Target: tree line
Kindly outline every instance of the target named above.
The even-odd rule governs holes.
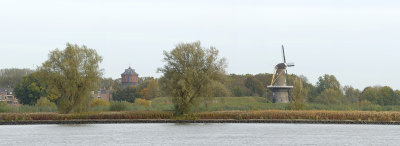
[[[14,87],[15,93],[21,103],[32,105],[46,101],[56,103],[60,113],[65,113],[86,111],[90,100],[90,92],[100,89],[113,89],[113,100],[135,102],[135,97],[150,100],[156,97],[172,97],[176,113],[180,115],[190,113],[192,107],[201,102],[207,103],[214,97],[236,97],[253,96],[266,97],[265,102],[271,102],[271,91],[267,90],[267,86],[271,84],[272,74],[267,73],[239,75],[235,74],[226,75],[226,59],[219,57],[219,51],[214,47],[203,47],[200,42],[178,44],[172,51],[164,51],[163,65],[157,71],[164,74],[159,78],[147,77],[141,77],[138,86],[129,88],[121,88],[121,79],[102,78],[103,70],[98,67],[103,58],[93,49],[68,43],[64,50],[55,49],[49,53],[49,58],[35,71],[27,69],[0,69],[0,87]],[[301,109],[307,103],[335,104],[380,105],[400,105],[400,91],[386,86],[372,86],[361,90],[348,86],[342,86],[335,76],[326,74],[318,78],[318,82],[314,85],[308,82],[305,76],[290,74],[287,78],[287,84],[295,87],[289,94],[291,101],[290,107],[294,109]]]

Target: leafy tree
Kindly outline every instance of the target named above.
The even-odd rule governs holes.
[[[101,87],[99,88],[104,89],[108,89],[113,88],[114,83],[115,83],[113,79],[111,78],[102,78],[101,81]]]
[[[36,73],[33,73],[24,77],[23,78],[21,82],[16,84],[15,88],[14,86],[14,91],[15,95],[18,99],[21,104],[35,105],[40,98],[46,96],[46,85],[44,81],[39,79],[41,78],[40,77],[39,72],[34,72]]]
[[[122,88],[117,90],[113,92],[113,100],[116,101],[124,101],[132,103],[134,103],[136,98],[141,98],[142,96],[138,90],[138,88],[136,87],[130,87],[128,88]]]
[[[10,68],[8,69],[0,69],[0,88],[10,88],[14,87],[17,83],[20,83],[24,76],[28,75],[34,71],[30,69],[24,69]]]
[[[210,91],[205,93],[210,93],[209,97],[225,97],[230,96],[231,93],[230,92],[226,87],[225,85],[220,82],[216,81],[213,81],[209,87]]]
[[[255,78],[254,76],[250,75],[246,75],[245,84],[245,86],[251,90],[253,95],[251,96],[263,96],[265,91],[266,91],[263,86],[262,82]]]
[[[246,77],[243,75],[232,74],[225,76],[226,78],[226,82],[224,82],[224,83],[227,88],[232,94],[233,96],[238,97],[247,96],[251,96],[251,92],[250,89],[245,86],[245,81]]]
[[[316,90],[318,94],[321,94],[324,90],[329,89],[340,91],[341,91],[341,87],[339,82],[338,81],[335,76],[331,75],[329,75],[325,74],[324,76],[320,77],[319,78],[317,83]]]
[[[366,87],[363,91],[360,98],[362,99],[360,100],[366,100],[374,104],[382,104],[380,100],[380,98],[378,94],[378,91],[377,87]]]
[[[344,86],[343,91],[344,89],[345,98],[343,102],[344,103],[348,104],[355,103],[356,103],[360,101],[361,91],[352,87],[353,86]]]
[[[151,100],[142,99],[140,98],[136,98],[135,101],[136,104],[143,106],[146,108],[150,106],[151,106],[152,102]]]
[[[141,90],[141,93],[145,99],[151,99],[159,96],[159,86],[157,80],[153,79],[152,79],[150,80],[149,80],[146,87]]]
[[[384,103],[381,105],[398,105],[399,103],[399,97],[395,92],[393,89],[388,86],[383,86],[385,87],[379,88],[379,94],[382,99],[382,103]]]
[[[327,104],[339,104],[341,103],[341,99],[343,96],[342,92],[338,91],[339,90],[332,88],[328,88],[330,89],[326,89],[319,95],[318,99],[320,103]]]
[[[160,68],[159,71],[163,73],[167,87],[168,94],[174,97],[173,100],[176,114],[180,115],[189,113],[191,111],[191,107],[196,104],[196,100],[201,96],[205,94],[205,90],[211,85],[213,81],[217,81],[221,80],[225,72],[224,70],[226,66],[225,59],[218,59],[218,51],[215,47],[205,48],[201,47],[200,42],[195,42],[193,43],[182,43],[176,46],[176,48],[169,52],[164,51],[164,59],[163,59],[166,63],[163,68]]]
[[[56,101],[60,95],[59,94],[55,88],[51,88],[48,86],[48,82],[45,76],[43,76],[43,73],[39,72],[34,72],[24,77],[23,78],[20,83],[17,83],[14,88],[14,92],[16,96],[21,104],[35,105],[38,99],[42,97],[46,97],[47,99],[52,101]]]
[[[45,74],[49,81],[49,86],[56,88],[60,94],[60,98],[57,103],[58,109],[61,113],[69,113],[74,110],[74,111],[79,112],[87,110],[88,105],[90,101],[90,95],[91,91],[96,90],[99,86],[100,81],[102,73],[102,70],[99,69],[99,64],[102,60],[102,57],[98,55],[96,51],[85,46],[80,46],[67,43],[65,50],[61,50],[57,49],[50,52],[48,60],[44,62],[41,69]]]
[[[292,99],[291,100],[288,108],[292,110],[301,110],[305,109],[306,105],[306,101],[305,97],[306,97],[308,92],[305,90],[308,90],[303,88],[303,83],[302,79],[298,78],[297,77],[294,83],[294,87],[291,93],[292,95],[291,94]]]
[[[93,108],[96,107],[101,106],[105,107],[109,107],[110,104],[111,103],[102,99],[92,98],[92,99],[89,104],[89,107]]]
[[[41,97],[38,101],[37,99],[37,104],[36,102],[35,106],[42,107],[46,107],[55,108],[56,106],[56,104],[52,102],[48,99],[45,97]]]

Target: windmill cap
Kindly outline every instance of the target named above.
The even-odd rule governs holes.
[[[286,69],[286,67],[287,67],[285,63],[280,63],[276,65],[275,68],[280,69]]]

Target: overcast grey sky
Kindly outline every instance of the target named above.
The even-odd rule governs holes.
[[[214,46],[220,50],[220,55],[228,60],[228,73],[244,74],[271,73],[275,64],[281,62],[280,44],[285,44],[287,61],[295,62],[296,66],[289,69],[289,73],[305,75],[314,85],[320,75],[327,74],[334,74],[343,85],[351,85],[360,89],[372,85],[388,85],[400,90],[399,68],[400,8],[400,2],[393,0],[301,0],[259,1],[253,0],[243,1],[225,0],[227,1],[211,0],[190,1],[164,0],[155,1],[147,0],[140,1],[128,0],[34,0],[0,0],[0,68],[33,68],[45,61],[50,50],[57,48],[63,49],[67,42],[86,45],[90,48],[96,49],[104,58],[101,67],[105,69],[105,77],[118,78],[123,71],[130,65],[142,76],[161,76],[155,70],[163,65],[162,50],[172,50],[177,43],[184,42],[202,41],[203,46]]]

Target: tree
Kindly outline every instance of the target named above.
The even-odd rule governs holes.
[[[324,75],[325,76],[319,77],[316,88],[317,93],[320,94],[325,90],[327,89],[331,89],[339,91],[341,91],[340,84],[336,78],[335,76],[326,74]]]
[[[10,68],[8,69],[0,69],[0,88],[11,88],[13,87],[22,80],[24,76],[28,75],[34,71],[30,69],[24,69]]]
[[[37,100],[43,97],[53,102],[57,100],[59,96],[59,94],[55,88],[51,88],[48,86],[48,82],[45,76],[44,77],[42,72],[37,71],[30,74],[24,77],[23,78],[20,82],[15,85],[14,89],[14,93],[18,99],[21,104],[34,105],[36,104]]]
[[[55,103],[50,101],[49,99],[45,97],[41,97],[38,101],[37,99],[37,104],[36,102],[35,106],[42,107],[47,107],[54,108],[56,107]]]
[[[152,79],[150,80],[149,80],[146,87],[141,90],[141,93],[145,99],[151,99],[157,97],[158,97],[159,93],[159,86],[157,80],[153,79]]]
[[[377,88],[379,87],[366,87],[361,94],[361,100],[366,100],[374,104],[382,104],[380,100],[379,93],[378,95],[378,90]]]
[[[226,64],[224,59],[218,59],[218,51],[215,47],[205,48],[201,47],[200,42],[196,42],[192,43],[182,43],[178,45],[171,52],[164,51],[164,57],[163,61],[167,63],[161,68],[157,71],[162,72],[167,86],[166,87],[169,95],[174,97],[173,99],[176,115],[186,114],[190,112],[192,106],[196,105],[196,100],[201,96],[205,94],[205,92],[212,83],[212,81],[220,81],[225,73]]]
[[[102,78],[101,81],[101,87],[99,88],[104,89],[108,89],[112,88],[112,87],[114,84],[115,83],[113,79],[111,78]]]
[[[74,110],[74,111],[79,112],[87,110],[88,105],[90,101],[90,95],[91,91],[95,90],[99,87],[100,81],[102,75],[102,71],[99,67],[99,63],[102,61],[102,57],[98,55],[96,51],[85,46],[80,46],[67,43],[65,50],[56,49],[50,52],[49,57],[47,61],[43,63],[41,69],[45,74],[49,81],[49,86],[56,88],[60,94],[60,98],[57,103],[58,109],[61,113],[69,113]]]
[[[318,99],[320,103],[327,104],[339,104],[341,103],[341,99],[343,96],[342,92],[338,91],[337,89],[329,88],[330,89],[326,89],[319,95]]]
[[[399,103],[399,96],[397,96],[397,95],[393,89],[388,86],[383,86],[385,87],[379,88],[379,93],[382,98],[382,101],[383,105],[398,105]]]
[[[343,102],[344,103],[348,104],[360,102],[361,91],[352,87],[353,86],[344,86],[343,91],[344,89],[345,98]]]
[[[308,90],[303,88],[303,83],[302,79],[298,78],[296,78],[294,82],[294,87],[291,93],[292,94],[291,96],[292,98],[289,105],[289,109],[294,110],[301,110],[305,109],[306,105],[306,101],[305,97],[306,97],[308,92],[305,90]]]
[[[39,72],[35,72],[33,73],[28,75],[22,78],[21,82],[17,83],[14,88],[14,92],[16,96],[21,104],[34,105],[35,105],[40,98],[46,96],[46,86],[44,81],[39,79],[41,78],[40,77]]]
[[[124,101],[132,103],[134,103],[136,98],[141,98],[142,96],[138,90],[138,88],[136,87],[130,87],[126,88],[122,88],[118,89],[117,90],[113,92],[113,100],[118,101]]]
[[[262,82],[255,78],[254,76],[250,75],[246,75],[245,84],[245,86],[251,90],[253,95],[251,96],[263,96],[265,91],[266,91],[263,86]]]

